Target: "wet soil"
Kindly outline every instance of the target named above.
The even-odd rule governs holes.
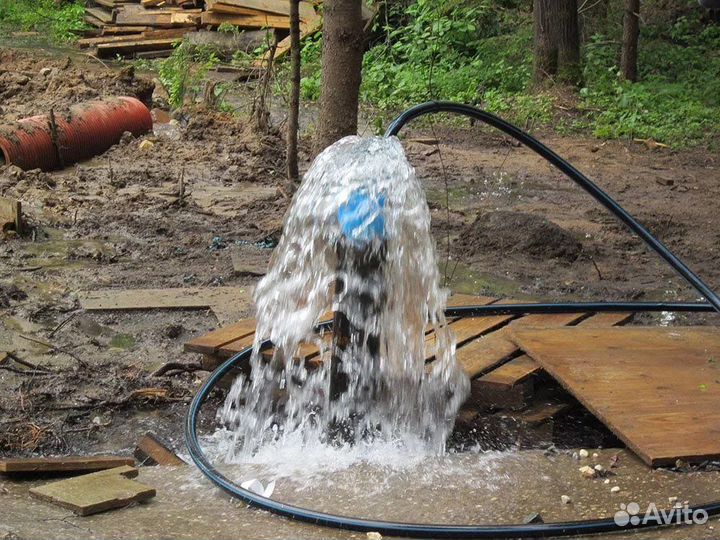
[[[160,89],[130,71],[111,68],[85,57],[60,58],[37,51],[0,50],[0,124],[97,97],[120,94],[137,96],[154,106],[155,133],[139,138],[126,137],[103,155],[52,174],[0,166],[0,195],[21,199],[27,227],[22,236],[7,230],[0,246],[0,348],[13,354],[0,363],[0,455],[129,452],[148,429],[157,432],[175,448],[182,448],[182,421],[188,402],[208,373],[197,368],[201,358],[182,352],[182,343],[223,324],[211,310],[153,310],[133,312],[83,312],[77,294],[97,289],[236,286],[248,293],[229,300],[231,319],[252,315],[249,294],[258,276],[234,271],[230,253],[237,244],[265,250],[278,238],[289,200],[285,194],[283,133],[256,134],[246,117],[191,107],[169,115]],[[699,298],[669,268],[576,186],[532,153],[479,126],[450,126],[410,129],[402,134],[410,158],[426,187],[446,286],[456,291],[510,298],[564,300],[695,300]],[[716,263],[720,234],[716,205],[720,198],[720,164],[716,153],[700,148],[680,151],[541,132],[538,137],[592,178],[654,232],[712,286],[720,286],[720,270]],[[663,324],[716,323],[717,317],[692,315],[661,319]],[[65,536],[79,532],[73,520],[48,509],[47,521],[69,523]],[[160,375],[152,374],[168,362],[183,362],[187,368]],[[301,141],[302,170],[309,166],[308,135]],[[10,529],[35,535],[16,520]],[[305,527],[281,533],[314,535]],[[437,137],[439,146],[412,141]],[[150,536],[150,529],[138,524],[137,535]],[[125,533],[107,531],[99,536],[120,537]],[[167,507],[169,517],[179,513]]]

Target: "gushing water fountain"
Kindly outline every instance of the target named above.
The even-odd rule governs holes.
[[[454,360],[454,344],[443,315],[448,291],[441,289],[434,244],[430,232],[430,216],[424,193],[397,139],[380,137],[362,138],[353,136],[340,140],[319,155],[304,178],[287,215],[283,233],[266,276],[259,283],[255,292],[257,327],[256,340],[251,359],[251,377],[241,376],[236,380],[218,416],[233,436],[228,458],[251,454],[265,444],[349,444],[376,439],[401,444],[421,441],[428,452],[441,453],[459,407],[468,394],[469,382]],[[321,350],[322,365],[314,371],[294,358],[301,342],[314,342]],[[331,343],[316,334],[315,328],[324,312],[334,311],[334,335]],[[434,369],[425,370],[425,332],[433,327],[436,337]],[[267,338],[275,344],[271,359],[263,356],[258,347]]]

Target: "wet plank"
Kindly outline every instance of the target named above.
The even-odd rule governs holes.
[[[501,365],[479,379],[480,384],[486,384],[496,387],[512,388],[517,384],[536,374],[541,371],[540,366],[530,357],[526,355],[522,355]],[[579,322],[577,326],[586,327],[602,327],[619,326],[625,324],[631,320],[634,315],[630,313],[604,313],[593,315]]]
[[[568,391],[605,424],[650,466],[673,464],[679,458],[690,462],[720,458],[720,375],[720,330],[708,327],[680,327],[658,328],[642,327],[598,328],[580,326],[573,328],[539,329],[513,328],[512,338]]]
[[[177,466],[187,465],[182,459],[181,459],[154,434],[149,432],[139,440],[134,454],[137,459],[144,465]]]
[[[456,353],[457,360],[470,378],[474,378],[489,371],[511,357],[519,353],[519,349],[510,337],[510,331],[512,327],[535,326],[547,327],[568,325],[578,322],[587,316],[582,313],[573,314],[535,315],[529,315],[516,320],[494,332],[470,341],[458,349]]]
[[[80,473],[97,471],[119,467],[125,465],[131,465],[135,464],[135,459],[131,457],[103,456],[68,456],[62,457],[18,458],[0,458],[0,472],[5,474],[20,473],[63,473],[76,472]]]
[[[137,502],[142,502],[156,495],[155,489],[130,479],[138,474],[137,468],[129,467],[120,467],[105,471],[88,474],[32,488],[30,492],[33,496],[71,510],[78,515],[85,516],[117,508],[121,508]]]
[[[234,341],[248,336],[254,334],[257,320],[253,319],[245,319],[231,325],[223,327],[185,343],[183,348],[187,352],[195,352],[203,354],[214,354],[225,345]]]

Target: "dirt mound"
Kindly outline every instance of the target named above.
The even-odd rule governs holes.
[[[571,262],[577,259],[582,249],[580,242],[570,233],[544,217],[532,214],[508,211],[495,211],[482,214],[464,232],[459,239],[460,246],[469,257],[481,256],[489,251],[498,252],[513,252],[522,253],[537,259],[559,259],[565,262]]]
[[[151,104],[154,85],[151,81],[135,76],[133,65],[118,71],[110,69],[87,69],[84,61],[79,59],[47,57],[37,58],[26,52],[15,50],[0,51],[0,121],[11,121],[30,116],[47,113],[51,108],[61,112],[74,103],[108,96],[121,95],[135,97],[147,105]]]

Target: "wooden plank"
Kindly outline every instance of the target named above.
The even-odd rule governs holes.
[[[522,355],[505,363],[479,379],[484,384],[510,388],[531,376],[541,371],[540,366],[530,357],[526,355]],[[579,322],[577,326],[588,327],[606,327],[625,324],[633,318],[633,313],[603,313],[594,315]]]
[[[152,433],[148,432],[138,441],[136,449],[134,453],[135,457],[144,465],[177,466],[182,466],[187,464],[181,459],[156,436]]]
[[[256,15],[237,15],[217,13],[208,11],[201,14],[201,23],[205,25],[212,25],[229,24],[244,28],[266,28],[289,29],[289,18],[285,16],[269,14],[265,13]]]
[[[238,339],[254,334],[256,323],[255,318],[242,320],[232,325],[223,327],[214,331],[196,338],[191,341],[184,344],[184,350],[187,352],[195,352],[203,354],[214,354],[223,346]]]
[[[0,197],[0,227],[3,232],[7,232],[9,230],[13,230],[19,234],[22,234],[22,213],[21,202],[18,200],[6,197]]]
[[[125,465],[129,466],[135,464],[135,459],[128,457],[106,456],[67,456],[61,457],[21,458],[0,458],[0,472],[7,474],[29,473],[90,472],[116,468]]]
[[[172,38],[153,39],[147,40],[143,39],[132,41],[126,41],[115,43],[105,43],[97,45],[97,51],[99,57],[116,54],[128,54],[141,51],[164,50],[171,50],[176,42],[183,40],[181,37],[174,37]]]
[[[104,471],[80,476],[36,487],[29,489],[32,495],[41,499],[71,510],[77,514],[84,516],[93,514],[147,500],[155,496],[155,489],[130,479],[137,475],[137,469],[130,467],[120,467]]]
[[[221,4],[227,7],[250,10],[256,13],[265,13],[285,16],[286,19],[289,15],[289,2],[282,0],[209,0],[208,9],[216,9],[217,4]],[[300,20],[310,20],[316,18],[317,15],[312,5],[302,0],[299,4]]]
[[[578,326],[589,327],[587,326],[600,327],[604,327],[621,326],[630,322],[633,318],[633,313],[598,313],[579,323]]]
[[[106,24],[112,24],[114,21],[114,17],[113,13],[106,10],[98,7],[99,8],[86,8],[86,13],[95,18],[101,21]]]
[[[152,39],[175,38],[181,39],[188,30],[185,28],[168,28],[166,29],[160,29],[148,30],[141,33],[127,34],[123,34],[112,36],[102,36],[77,40],[80,47],[84,47],[106,43],[110,44],[114,43],[134,41],[142,41]]]
[[[190,287],[186,288],[152,289],[113,289],[78,293],[81,308],[91,311],[106,310],[167,309],[188,308],[208,308],[220,303],[225,303],[229,301],[246,301],[249,297],[249,289],[237,287],[218,287],[196,288]]]
[[[191,26],[197,24],[196,19],[200,14],[202,10],[196,9],[184,10],[180,8],[144,9],[142,6],[134,4],[127,4],[115,9],[116,14],[114,23],[119,26],[134,25],[161,26],[172,26],[173,24]],[[173,16],[175,16],[175,22],[173,22]],[[190,15],[195,16],[188,19]],[[180,19],[177,17],[184,17]]]
[[[509,315],[497,315],[499,316],[475,317],[463,317],[449,324],[449,328],[455,337],[458,348],[470,340],[485,335],[502,326],[514,318]],[[426,358],[426,362],[432,360],[436,353],[437,345],[435,332],[432,332],[426,336],[425,344]]]
[[[318,17],[308,22],[301,21],[300,28],[301,31],[300,36],[301,40],[313,35],[322,29],[323,20],[322,17]],[[289,53],[291,47],[290,38],[289,36],[280,41],[277,46],[274,58],[275,61],[280,59]],[[255,60],[253,64],[255,67],[262,68],[268,64],[270,51],[267,51],[262,58]]]
[[[123,34],[142,33],[151,29],[153,27],[145,26],[106,26],[102,29],[101,34],[103,36],[109,36]]]
[[[505,388],[511,388],[515,386],[541,370],[540,366],[531,358],[526,355],[522,355],[505,363],[496,369],[478,379],[482,384]]]
[[[483,374],[519,352],[518,348],[510,337],[510,328],[537,325],[545,327],[550,326],[561,326],[576,323],[587,316],[581,313],[575,314],[533,315],[529,315],[512,322],[508,325],[490,334],[471,341],[458,349],[455,355],[458,361],[470,378]]]
[[[678,327],[656,328],[640,327],[606,328],[578,327],[550,329],[513,328],[513,339],[552,376],[605,424],[650,466],[673,464],[678,458],[689,462],[720,458],[720,382],[720,333],[720,329],[708,327]]]

